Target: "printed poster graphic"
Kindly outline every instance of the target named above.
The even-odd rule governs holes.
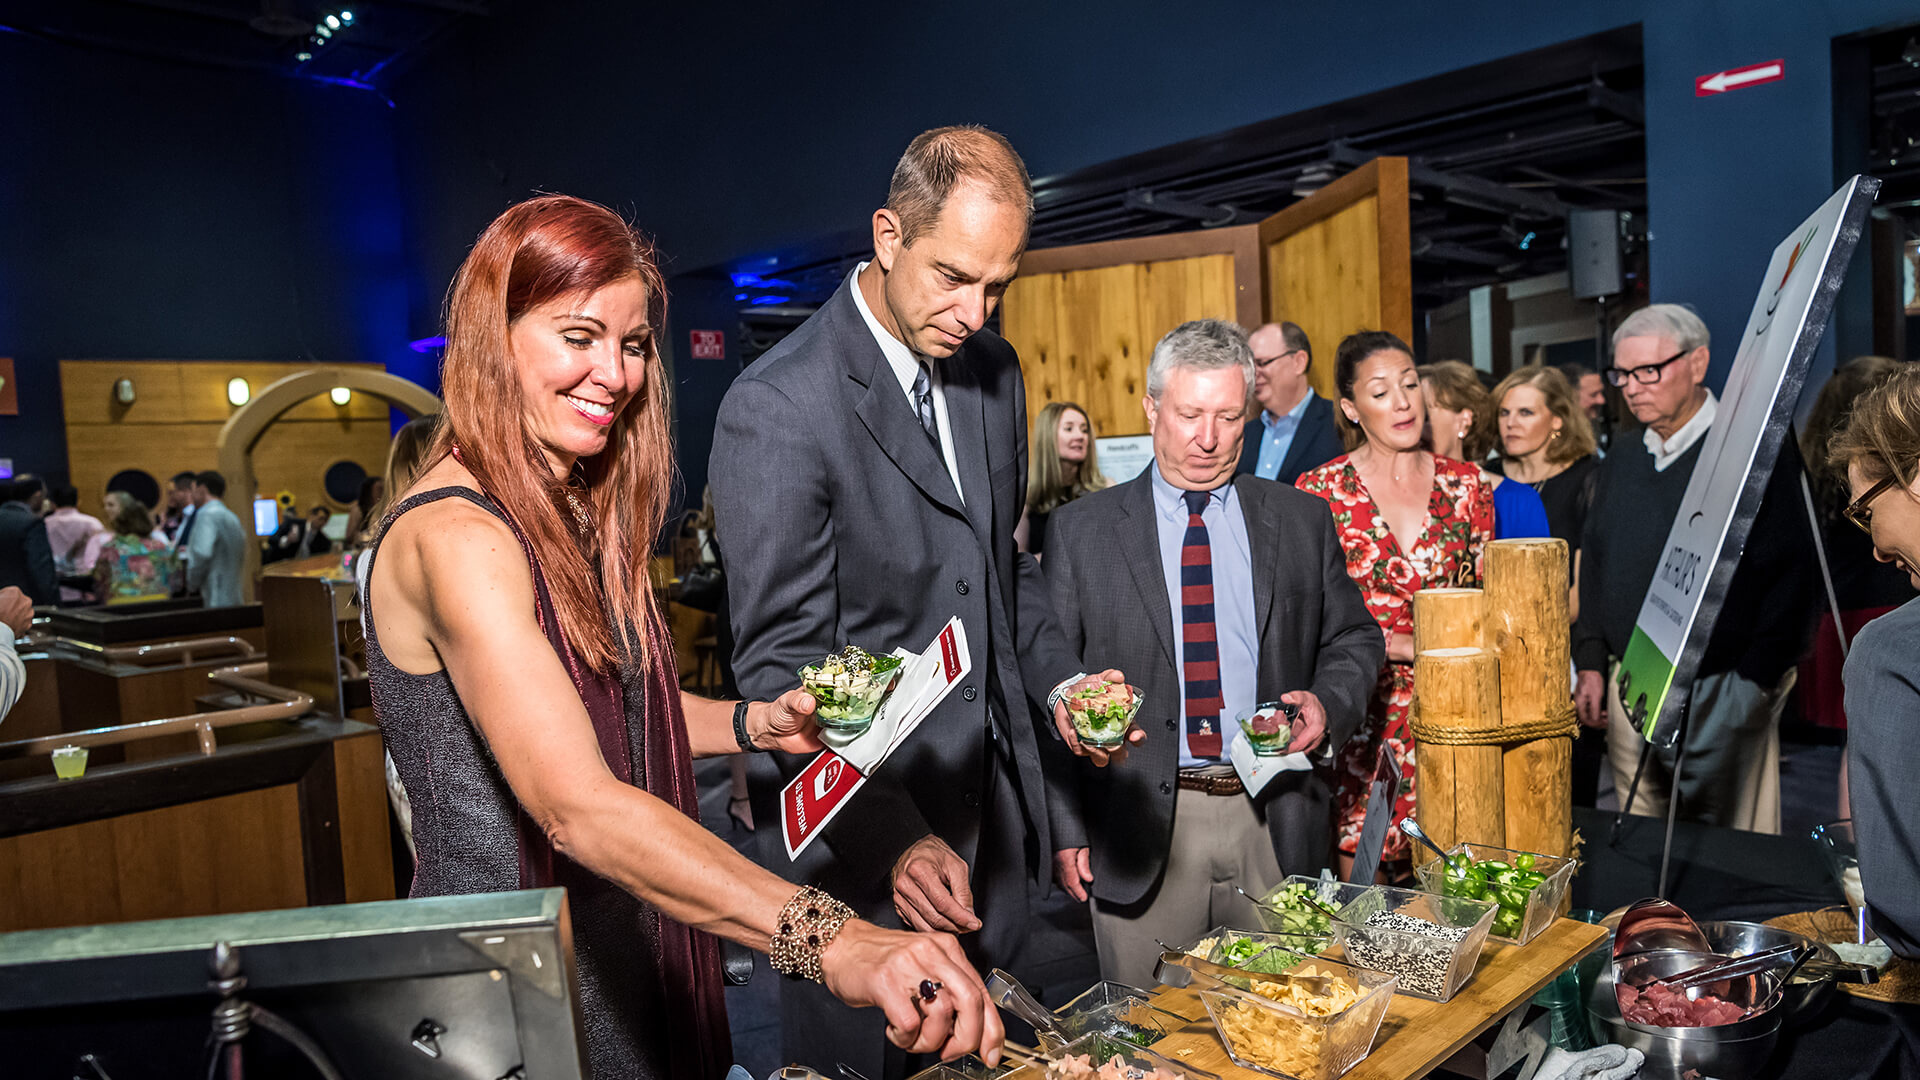
[[[1857,175],[1776,247],[1699,457],[1618,672],[1619,694],[1627,715],[1649,741],[1665,748],[1676,741],[1681,710],[1758,509],[1781,444],[1787,434],[1813,352],[1818,344],[1880,181]]]

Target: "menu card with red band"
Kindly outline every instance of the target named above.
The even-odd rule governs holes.
[[[781,792],[781,820],[784,845],[790,861],[806,848],[893,752],[959,681],[971,672],[971,659],[964,627],[956,615],[923,653],[914,656],[897,647],[892,653],[902,658],[902,673],[868,729],[850,738],[834,731],[823,731],[822,738],[828,745]]]

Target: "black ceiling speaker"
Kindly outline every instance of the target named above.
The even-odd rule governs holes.
[[[1623,290],[1620,213],[1613,210],[1571,210],[1568,215],[1568,252],[1571,293],[1577,299],[1593,299],[1616,295]]]

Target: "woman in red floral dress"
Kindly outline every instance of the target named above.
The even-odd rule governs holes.
[[[1384,854],[1386,862],[1408,859],[1408,842],[1398,826],[1415,807],[1415,747],[1408,723],[1413,688],[1412,595],[1421,588],[1478,586],[1481,551],[1494,529],[1492,489],[1476,467],[1436,456],[1425,448],[1425,406],[1411,350],[1390,332],[1365,331],[1349,336],[1338,348],[1335,367],[1340,412],[1361,434],[1361,444],[1351,452],[1301,476],[1295,486],[1328,500],[1346,553],[1347,568],[1387,639],[1387,655],[1365,723],[1341,750],[1337,766],[1335,820],[1344,871],[1349,868],[1366,812],[1367,793],[1381,741],[1391,748],[1401,777]]]

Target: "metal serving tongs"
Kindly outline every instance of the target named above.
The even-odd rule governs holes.
[[[1279,982],[1290,981],[1300,985],[1316,997],[1331,996],[1333,978],[1325,975],[1299,975],[1287,972],[1279,973],[1252,972],[1211,962],[1163,945],[1164,950],[1156,963],[1155,978],[1164,985],[1175,987],[1189,986],[1196,975],[1214,984],[1224,985],[1240,991],[1247,988],[1242,984],[1254,979]],[[1283,1003],[1269,999],[1268,1003],[1282,1010],[1301,1016],[1306,1015]]]
[[[1357,925],[1345,918],[1337,911],[1318,899],[1310,895],[1302,895],[1304,899],[1321,913],[1333,921],[1354,929],[1360,929]],[[1232,888],[1259,909],[1274,910],[1270,905],[1263,903],[1261,899],[1252,895],[1243,888],[1235,884]],[[1325,936],[1293,933],[1282,931],[1270,931],[1280,936],[1295,937]]]
[[[1648,985],[1659,985],[1676,990],[1690,989],[1722,981],[1754,975],[1790,964],[1794,971],[1817,951],[1817,947],[1786,944],[1739,957],[1723,958],[1680,972],[1652,980]]]
[[[1037,1033],[1044,1033],[1052,1036],[1062,1043],[1069,1041],[1056,1016],[1042,1004],[1016,979],[1002,969],[994,968],[985,983],[989,998],[997,1005],[1033,1027]]]

